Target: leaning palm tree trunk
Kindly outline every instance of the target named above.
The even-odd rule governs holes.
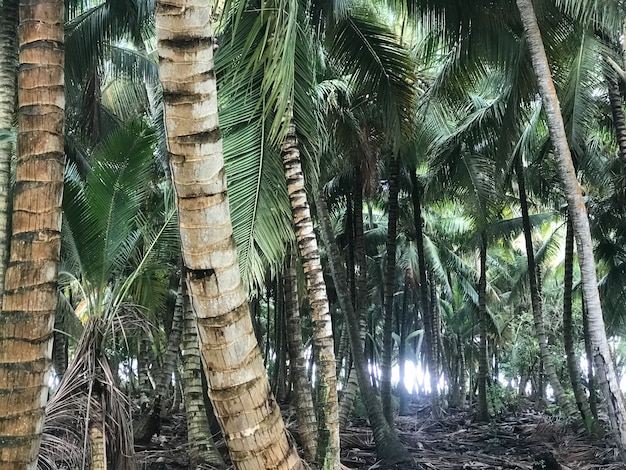
[[[608,410],[612,431],[623,460],[626,460],[626,411],[611,357],[605,329],[597,284],[592,242],[587,213],[580,186],[577,179],[566,135],[559,103],[554,86],[547,58],[531,0],[516,0],[521,15],[534,69],[545,108],[548,126],[559,170],[564,187],[577,245],[583,295],[589,317],[589,331],[592,339],[594,361],[596,365],[599,383],[604,395]]]
[[[2,0],[0,7],[2,14],[0,21],[0,130],[7,130],[12,127],[14,119],[16,99],[16,77],[18,66],[17,30],[18,26],[18,0]],[[8,141],[0,141],[0,303],[4,287],[5,272],[8,255],[8,230],[10,182],[10,168],[12,149],[12,144]]]
[[[563,315],[563,338],[570,378],[576,402],[577,407],[585,424],[589,431],[593,418],[588,401],[581,382],[579,364],[575,353],[574,344],[574,331],[572,317],[573,268],[574,242],[574,237],[571,223],[568,218],[567,224],[564,263]]]
[[[338,298],[346,320],[352,352],[354,368],[358,381],[363,401],[366,408],[376,446],[377,456],[386,463],[391,464],[412,461],[411,456],[399,439],[393,427],[389,425],[383,413],[380,401],[371,383],[366,361],[360,330],[359,321],[351,300],[345,273],[341,265],[341,256],[331,228],[327,207],[322,195],[317,191],[314,195],[320,221],[322,238],[329,254],[328,257],[332,276],[336,286]]]
[[[6,274],[0,339],[0,468],[35,468],[40,442],[48,390],[47,379],[51,362],[52,333],[57,299],[57,282],[60,247],[61,211],[64,165],[63,127],[64,104],[63,0],[22,1],[19,6],[21,22],[19,26],[20,52],[18,118],[18,156],[13,213],[10,264]]]
[[[489,414],[487,398],[487,384],[489,373],[489,366],[487,346],[488,321],[488,317],[486,305],[486,287],[487,281],[486,277],[487,245],[487,239],[484,229],[479,236],[481,236],[480,251],[480,275],[478,289],[478,309],[480,336],[479,354],[478,393],[478,420],[485,422],[489,420]]]
[[[317,240],[313,227],[297,141],[295,125],[291,123],[282,146],[282,153],[287,189],[291,205],[294,227],[305,274],[307,292],[314,326],[313,335],[315,362],[317,368],[316,387],[318,436],[316,460],[320,469],[327,470],[338,468],[340,447],[336,369],[332,324],[327,293],[318,248]]]
[[[545,372],[553,390],[556,401],[560,408],[569,416],[574,416],[575,410],[558,377],[552,355],[549,349],[547,336],[545,331],[542,300],[537,280],[537,268],[535,262],[535,255],[532,240],[532,236],[524,174],[521,156],[516,159],[515,165],[522,216],[522,221],[527,259],[527,266],[535,331]]]
[[[272,394],[254,333],[247,300],[241,280],[229,209],[217,105],[216,78],[213,59],[212,10],[210,3],[199,0],[159,0],[156,4],[156,26],[171,173],[176,192],[183,259],[187,272],[186,279],[197,320],[200,349],[207,378],[210,398],[223,431],[235,468],[248,470],[281,469],[301,469],[303,465],[294,446],[288,441],[279,407]]]

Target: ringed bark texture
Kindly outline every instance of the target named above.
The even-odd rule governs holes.
[[[287,323],[287,339],[293,387],[293,399],[297,423],[305,458],[311,461],[315,459],[317,451],[317,420],[311,392],[311,387],[306,370],[300,319],[295,256],[289,248],[286,257],[285,270],[283,278],[285,305],[285,312]]]
[[[234,466],[237,470],[302,469],[303,465],[293,444],[288,441],[279,408],[272,394],[254,333],[247,300],[241,281],[229,210],[217,105],[210,3],[202,0],[163,0],[156,3],[156,26],[171,172],[176,192],[183,259],[187,272],[187,283],[197,321],[199,342],[211,400],[225,437]]]
[[[524,28],[534,70],[542,97],[549,130],[559,171],[564,187],[575,236],[581,273],[581,282],[584,300],[588,314],[594,361],[596,365],[599,384],[605,397],[611,428],[622,458],[626,462],[626,411],[608,345],[598,289],[592,241],[587,212],[580,186],[577,179],[566,135],[559,103],[542,40],[535,13],[531,0],[516,0]]]
[[[16,84],[18,65],[18,46],[17,39],[18,17],[18,0],[4,0],[1,4],[2,15],[0,19],[0,129],[8,130],[12,127],[16,108]],[[0,142],[0,303],[2,298],[8,253],[9,242],[8,223],[9,219],[10,171],[12,147],[11,142]]]
[[[314,329],[313,334],[315,361],[317,367],[316,384],[318,437],[317,448],[317,462],[320,468],[325,470],[338,468],[340,447],[336,369],[332,324],[327,293],[320,258],[317,241],[312,222],[298,146],[295,126],[292,122],[282,145],[282,153],[287,189],[291,205],[295,233],[302,261]]]
[[[48,391],[48,377],[51,362],[52,336],[57,298],[57,281],[60,246],[61,212],[64,166],[63,125],[65,101],[64,97],[63,0],[35,1],[22,0],[19,6],[19,27],[18,154],[12,221],[11,254],[6,274],[2,313],[0,317],[0,469],[17,468],[35,469]]]

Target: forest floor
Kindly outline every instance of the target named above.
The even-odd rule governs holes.
[[[536,409],[530,402],[514,411],[505,412],[488,423],[476,423],[470,411],[447,410],[441,419],[432,418],[427,400],[422,399],[412,403],[407,415],[397,417],[396,424],[400,438],[415,459],[415,468],[422,470],[471,470],[504,469],[533,470],[609,470],[626,469],[626,465],[618,462],[617,451],[608,438],[589,437],[581,430],[577,430]],[[138,468],[149,470],[189,470],[186,449],[186,435],[184,414],[176,414],[164,420],[160,436],[155,436],[149,445],[138,450]],[[370,470],[385,470],[384,466],[376,459],[374,442],[371,431],[363,420],[355,419],[342,435],[342,463],[347,469]],[[288,428],[295,427],[295,423],[288,419]],[[221,441],[218,446],[225,447]]]

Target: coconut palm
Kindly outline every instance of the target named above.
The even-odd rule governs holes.
[[[8,256],[9,202],[10,190],[9,186],[11,157],[13,153],[13,145],[10,132],[14,125],[16,106],[16,83],[18,64],[17,50],[18,2],[14,0],[5,0],[0,4],[3,14],[0,24],[0,83],[1,92],[0,97],[0,133],[4,133],[4,139],[0,137],[0,240],[0,294],[4,289],[4,275]]]
[[[35,467],[42,432],[44,408],[47,399],[52,331],[57,300],[56,288],[60,245],[61,203],[64,162],[63,127],[65,101],[63,87],[63,1],[50,1],[45,10],[33,8],[30,2],[20,3],[19,45],[20,53],[18,116],[18,156],[13,209],[10,266],[6,274],[2,316],[4,321],[0,337],[0,349],[2,356],[0,367],[0,394],[12,397],[2,401],[0,412],[0,438],[4,443],[0,452],[0,466]]]
[[[187,283],[197,321],[201,353],[207,374],[209,394],[229,447],[231,458],[236,468],[301,468],[302,464],[293,445],[288,442],[279,408],[272,396],[255,336],[239,271],[226,189],[221,138],[218,122],[216,80],[213,62],[212,9],[200,2],[182,1],[177,3],[157,2],[156,19],[158,47],[171,172],[177,197],[183,261],[187,269]]]
[[[550,70],[536,16],[532,3],[526,0],[517,0],[517,4],[525,31],[525,35],[532,58],[538,84],[544,103],[550,135],[563,184],[576,239],[582,280],[582,287],[590,324],[590,333],[594,347],[594,359],[600,378],[600,385],[607,401],[612,430],[623,459],[626,459],[626,412],[610,355],[602,313],[597,283],[591,236],[586,208],[583,200],[582,191],[576,177],[558,100],[552,80]]]

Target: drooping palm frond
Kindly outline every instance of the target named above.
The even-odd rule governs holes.
[[[416,104],[415,75],[416,67],[408,50],[402,46],[398,37],[388,25],[384,23],[374,11],[360,7],[353,10],[350,15],[328,26],[327,39],[328,56],[335,68],[358,90],[357,94],[371,95],[380,111],[386,134],[398,142],[401,135],[409,136],[412,132],[411,124]]]
[[[279,149],[283,126],[293,118],[298,132],[307,180],[315,179],[317,164],[313,157],[318,155],[321,120],[319,109],[313,98],[315,60],[311,61],[313,48],[303,13],[300,6],[289,12],[301,20],[294,23],[292,50],[282,60],[291,60],[291,65],[283,63],[289,70],[281,72],[286,76],[272,77],[277,63],[262,46],[268,33],[278,19],[271,20],[262,16],[276,14],[271,12],[245,11],[223,32],[216,60],[218,76],[221,124],[234,234],[238,248],[241,273],[247,287],[263,284],[268,268],[275,269],[283,258],[286,244],[293,239],[290,208]],[[282,85],[290,88],[281,92],[288,95],[290,103],[276,104],[286,98],[275,90]],[[291,83],[285,83],[286,77],[291,77]]]

